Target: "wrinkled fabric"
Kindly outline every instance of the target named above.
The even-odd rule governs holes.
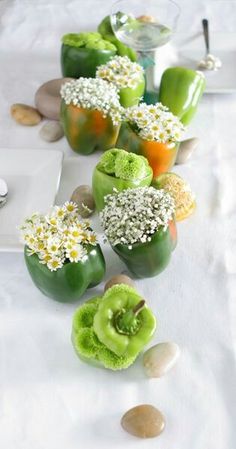
[[[137,289],[157,315],[158,329],[151,345],[159,342],[171,340],[179,344],[182,354],[175,368],[162,379],[146,379],[142,367],[142,357],[127,371],[115,373],[83,364],[74,354],[70,339],[72,317],[77,305],[57,303],[45,297],[34,287],[26,270],[22,254],[0,254],[0,446],[9,449],[109,449],[133,448],[158,449],[236,449],[236,369],[235,365],[236,217],[236,156],[235,152],[236,132],[236,95],[203,96],[197,115],[188,131],[188,136],[199,136],[201,144],[187,165],[175,167],[175,171],[189,181],[197,196],[197,211],[191,218],[178,224],[178,245],[166,270],[156,278],[136,281]],[[109,11],[110,3],[106,1],[52,0],[24,1],[0,1],[0,56],[1,60],[0,81],[0,151],[7,152],[8,148],[63,150],[66,156],[57,203],[66,200],[77,185],[91,183],[92,171],[99,157],[98,153],[87,157],[76,155],[69,148],[65,138],[52,144],[41,141],[38,133],[41,126],[29,128],[19,126],[10,118],[9,108],[12,103],[19,102],[33,104],[34,93],[43,82],[60,76],[59,52],[61,34],[68,32],[95,29],[96,25]],[[130,407],[147,402],[160,409],[166,417],[166,429],[158,439],[139,440],[125,433],[119,423],[121,417]],[[218,21],[216,30],[233,33],[235,9],[225,7],[230,22],[221,22],[220,2],[198,1],[190,3],[182,1],[181,31],[187,36],[200,34],[201,18],[213,11]],[[102,244],[107,263],[106,281],[112,275],[122,272],[127,273],[126,268],[107,244]],[[88,291],[80,302],[103,291],[103,284]],[[97,218],[93,226],[101,232]]]

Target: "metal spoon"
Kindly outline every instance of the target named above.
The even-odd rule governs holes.
[[[0,208],[4,206],[5,205],[7,200],[8,190],[7,184],[4,179],[0,178]]]
[[[206,49],[206,53],[204,58],[198,63],[198,68],[203,70],[216,71],[220,69],[222,65],[222,63],[220,59],[210,53],[209,34],[209,23],[207,19],[203,19],[202,21],[203,31]]]

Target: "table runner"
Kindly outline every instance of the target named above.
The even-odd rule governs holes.
[[[71,318],[77,305],[59,304],[43,296],[33,285],[26,271],[22,254],[0,254],[0,439],[2,447],[22,449],[74,449],[79,447],[87,449],[153,448],[158,449],[234,449],[236,444],[235,359],[236,221],[236,156],[235,152],[236,132],[236,95],[208,96],[203,97],[198,113],[187,134],[200,137],[200,146],[188,164],[176,167],[174,171],[187,179],[196,193],[198,206],[195,214],[188,220],[178,225],[178,244],[169,267],[156,278],[136,281],[138,290],[148,300],[158,320],[158,329],[153,343],[172,340],[179,344],[182,354],[177,366],[162,379],[146,379],[142,370],[141,357],[129,370],[118,373],[91,368],[77,359],[70,342]],[[75,156],[64,139],[53,144],[47,144],[38,138],[38,128],[27,129],[14,124],[9,115],[9,107],[13,102],[33,103],[34,92],[43,81],[60,76],[59,56],[60,36],[65,32],[93,28],[108,11],[108,3],[103,1],[40,1],[36,2],[16,1],[0,2],[1,23],[0,40],[1,60],[0,83],[0,114],[1,118],[0,151],[5,151],[9,148],[21,148],[62,149],[67,157]],[[119,421],[124,412],[141,403],[151,403],[161,410],[166,418],[166,429],[158,439],[140,441],[121,430]],[[193,33],[198,31],[200,20],[213,2],[198,2],[183,11],[182,26],[192,14],[194,19]],[[125,267],[107,245],[103,245],[107,266],[106,279],[116,273],[125,271]],[[91,182],[91,171],[100,155],[86,157],[87,172],[78,169],[78,184]],[[102,291],[102,284],[84,294],[84,299]],[[78,156],[82,168],[86,158]],[[65,200],[61,191],[58,198]]]

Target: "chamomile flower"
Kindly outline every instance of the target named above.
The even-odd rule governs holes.
[[[46,218],[47,223],[51,226],[57,227],[58,223],[58,218],[56,216],[52,215],[47,215]]]
[[[81,260],[85,257],[87,253],[84,249],[82,245],[78,244],[73,246],[72,247],[72,248],[67,250],[66,252],[66,256],[70,261],[71,262],[77,262]]]
[[[47,267],[52,271],[56,271],[63,266],[63,260],[59,257],[55,256],[51,258],[47,263]]]
[[[47,243],[47,251],[52,254],[57,254],[59,251],[62,244],[61,239],[57,236],[52,236],[48,238]]]
[[[96,245],[98,244],[97,235],[92,231],[87,231],[86,234],[86,242],[90,244],[95,246]]]
[[[64,205],[63,208],[66,213],[72,214],[76,212],[77,212],[78,208],[76,203],[67,201]]]
[[[54,216],[58,219],[62,221],[66,214],[66,210],[63,207],[55,206],[53,209],[53,216]]]

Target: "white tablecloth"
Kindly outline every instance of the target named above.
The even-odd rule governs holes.
[[[90,367],[77,359],[70,342],[71,318],[77,305],[59,304],[43,296],[33,285],[26,270],[22,254],[0,254],[0,435],[1,447],[9,449],[118,449],[124,448],[187,449],[234,449],[236,445],[236,392],[235,345],[236,253],[235,220],[236,216],[236,156],[235,152],[236,132],[236,95],[220,96],[203,96],[198,113],[187,134],[199,136],[202,142],[189,164],[174,169],[189,181],[197,196],[198,207],[193,217],[178,225],[179,241],[168,268],[158,277],[137,282],[137,288],[148,301],[158,318],[158,330],[152,343],[173,340],[181,346],[182,354],[177,366],[164,378],[148,380],[142,370],[141,358],[128,370],[116,373]],[[109,2],[96,0],[30,1],[0,1],[0,53],[1,57],[0,78],[0,152],[9,148],[62,149],[67,157],[74,156],[65,139],[53,144],[47,144],[38,137],[40,126],[27,129],[16,124],[9,116],[9,106],[16,102],[32,104],[35,91],[42,82],[60,76],[59,55],[61,35],[66,32],[95,28],[100,19],[108,12]],[[180,24],[182,46],[189,40],[203,48],[200,19],[214,12],[216,31],[232,34],[236,11],[234,2],[195,1],[193,5],[188,1],[180,3],[183,11]],[[163,412],[166,418],[166,429],[158,439],[141,441],[125,433],[120,426],[119,421],[125,410],[142,403],[151,403]],[[104,249],[107,262],[107,278],[126,269],[107,245]],[[87,173],[78,169],[78,184],[91,181],[91,171],[99,155],[94,155],[86,159]],[[103,291],[102,284],[84,295],[83,300]],[[227,12],[228,22],[221,20],[221,11]],[[60,191],[60,199],[64,201],[65,191]]]

